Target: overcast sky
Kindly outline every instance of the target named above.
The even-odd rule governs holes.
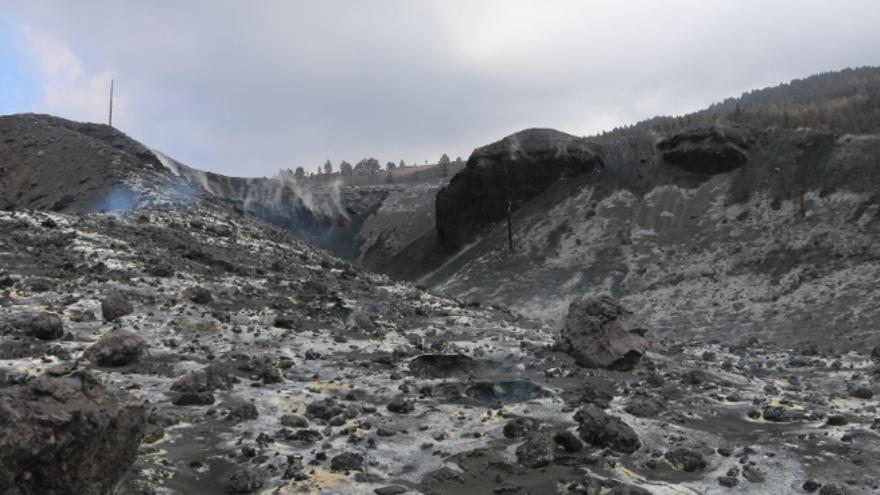
[[[312,172],[328,158],[335,164],[372,155],[381,161],[434,162],[441,153],[466,157],[474,148],[526,127],[551,127],[582,136],[661,114],[678,114],[699,109],[722,98],[822,71],[880,63],[880,1],[733,0],[655,1],[470,0],[331,1],[184,1],[0,0],[0,113],[45,112],[77,120],[105,122],[110,78],[116,78],[115,125],[129,135],[192,166],[233,175],[268,176],[280,168],[302,166]]]

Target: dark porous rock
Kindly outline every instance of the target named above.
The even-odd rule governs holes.
[[[238,469],[231,474],[226,487],[226,493],[231,495],[248,494],[253,493],[260,489],[263,485],[262,479],[255,473],[246,469]]]
[[[530,468],[537,469],[548,465],[555,460],[555,445],[553,441],[545,435],[534,435],[518,446],[515,452],[519,463]]]
[[[507,438],[516,438],[523,437],[537,430],[540,424],[537,420],[527,417],[517,417],[508,421],[503,428],[503,435]]]
[[[638,417],[655,417],[665,408],[665,404],[660,400],[655,398],[635,397],[630,402],[625,408],[626,412]]]
[[[297,415],[291,414],[283,414],[280,419],[280,423],[284,426],[292,428],[303,428],[308,426],[308,421],[305,417]]]
[[[52,340],[61,338],[63,335],[63,324],[61,319],[57,314],[43,312],[24,319],[23,325],[25,333],[40,340]]]
[[[72,493],[87,495],[103,495],[111,492],[136,458],[138,447],[145,432],[145,414],[142,402],[125,393],[111,391],[103,387],[94,376],[85,371],[79,371],[62,378],[39,377],[28,384],[0,388],[0,494],[32,495]]]
[[[228,412],[225,417],[226,420],[239,422],[240,421],[247,421],[257,419],[259,415],[257,408],[253,403],[237,397],[232,397],[226,401],[222,406],[228,410]]]
[[[574,357],[578,365],[593,368],[605,368],[619,370],[628,370],[633,369],[648,347],[648,342],[645,336],[647,329],[646,325],[632,313],[606,295],[599,297],[589,297],[573,301],[563,322],[559,342],[560,349]]]
[[[563,448],[567,453],[575,453],[581,451],[583,448],[583,444],[577,436],[568,430],[562,430],[554,434],[553,439],[555,443]]]
[[[662,157],[664,162],[695,174],[710,175],[719,174],[731,171],[742,166],[749,161],[745,150],[749,147],[746,139],[733,129],[719,126],[710,127],[695,127],[661,141],[657,144],[657,148],[662,151]]]
[[[191,301],[197,304],[207,304],[212,302],[213,298],[212,294],[208,290],[203,287],[199,286],[195,286],[187,289],[187,295],[190,300]]]
[[[802,486],[802,489],[807,492],[810,493],[814,492],[819,489],[822,485],[818,482],[811,479],[804,482]]]
[[[122,293],[114,292],[104,298],[101,302],[102,313],[104,320],[108,322],[113,321],[121,317],[132,313],[134,309],[132,303]]]
[[[285,436],[286,439],[292,441],[301,443],[307,445],[311,445],[320,441],[325,437],[318,431],[313,429],[300,429],[290,434]]]
[[[837,484],[830,483],[823,486],[819,491],[819,495],[849,495],[850,491],[845,487]]]
[[[363,470],[364,459],[362,455],[350,452],[346,452],[336,456],[331,459],[330,466],[331,470],[337,472],[359,471]]]
[[[214,403],[213,390],[228,390],[232,388],[236,380],[221,365],[214,363],[202,369],[188,373],[173,383],[171,389],[173,400],[173,404],[181,406],[209,405]]]
[[[839,415],[829,415],[826,421],[826,424],[830,426],[844,426],[848,424],[846,417],[838,414]]]
[[[805,411],[781,406],[765,406],[761,414],[765,420],[773,422],[788,422],[799,421],[807,419],[808,415]]]
[[[307,418],[313,419],[328,420],[346,411],[342,406],[340,406],[333,398],[328,398],[310,403],[306,408],[305,414]]]
[[[737,486],[739,482],[738,478],[734,476],[721,476],[717,479],[720,485],[729,488]]]
[[[752,483],[763,483],[766,479],[766,474],[755,467],[746,465],[743,469],[742,476]]]
[[[88,348],[85,352],[85,356],[96,365],[104,367],[117,367],[126,366],[135,363],[146,353],[147,343],[139,336],[129,331],[119,330],[110,333],[102,337],[99,341]]]
[[[665,458],[675,469],[687,472],[701,471],[707,467],[707,463],[700,453],[690,449],[684,448],[680,448],[666,452],[664,455]]]
[[[408,399],[404,397],[396,397],[386,406],[387,410],[394,413],[401,414],[407,414],[414,411],[415,407],[412,400]]]
[[[374,492],[377,495],[401,495],[409,491],[406,487],[401,486],[397,485],[389,485],[391,486],[382,487],[375,489]]]
[[[859,399],[868,400],[872,399],[874,396],[874,392],[869,386],[865,385],[858,385],[850,388],[849,390],[849,394],[854,397]]]
[[[550,129],[528,129],[506,137],[500,141],[475,150],[467,161],[466,168],[455,175],[447,186],[438,192],[436,198],[436,229],[441,243],[449,250],[457,249],[473,241],[485,228],[506,217],[509,197],[511,209],[515,210],[545,190],[559,178],[580,176],[604,168],[604,163],[587,140]]]
[[[609,415],[594,405],[587,405],[577,411],[574,418],[578,423],[577,431],[584,441],[598,447],[608,447],[622,453],[632,453],[640,449],[640,441],[635,431],[618,417]]]
[[[166,263],[162,262],[156,262],[150,264],[145,270],[147,274],[154,277],[163,278],[167,278],[173,276],[175,272],[171,266]]]

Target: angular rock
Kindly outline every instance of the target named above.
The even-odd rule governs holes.
[[[578,365],[593,368],[603,368],[619,370],[630,370],[635,366],[648,347],[648,342],[645,337],[647,326],[633,314],[608,296],[588,297],[572,302],[563,323],[559,339],[559,348],[574,357]]]
[[[555,443],[550,439],[543,435],[534,435],[516,448],[516,454],[519,463],[533,469],[547,466],[555,460]]]
[[[108,322],[113,321],[121,317],[132,313],[134,309],[132,303],[122,293],[112,293],[104,298],[101,302],[102,313],[104,320]]]
[[[707,467],[707,464],[701,453],[685,448],[679,448],[674,450],[666,452],[664,455],[665,458],[675,469],[687,472],[701,471]]]
[[[636,433],[624,422],[620,418],[609,415],[594,405],[587,405],[577,411],[574,418],[579,424],[577,430],[581,438],[588,443],[600,447],[608,447],[622,453],[632,453],[640,449],[640,442]]]
[[[332,471],[340,472],[355,471],[362,471],[363,469],[364,458],[359,454],[350,452],[346,452],[336,456],[331,459],[330,467]]]
[[[245,469],[237,469],[230,477],[225,492],[231,495],[236,495],[253,493],[263,486],[263,482],[257,474]]]
[[[63,337],[63,324],[61,319],[57,314],[43,312],[35,315],[30,318],[23,324],[25,333],[41,340],[53,340]]]
[[[102,337],[99,341],[88,348],[85,352],[85,356],[96,365],[104,367],[117,367],[126,366],[135,363],[146,353],[148,343],[139,336],[129,331],[121,330],[112,332]]]
[[[73,493],[87,495],[109,494],[134,461],[145,430],[144,404],[128,394],[107,390],[89,372],[79,371],[62,378],[40,377],[26,385],[12,386],[0,389],[0,494],[31,495]]]

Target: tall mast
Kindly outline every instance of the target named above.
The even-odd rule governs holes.
[[[111,79],[110,96],[109,105],[109,109],[108,126],[112,128],[113,106],[114,79]]]

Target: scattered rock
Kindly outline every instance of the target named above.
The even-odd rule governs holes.
[[[336,456],[331,459],[330,467],[332,471],[340,472],[359,471],[363,470],[364,458],[359,454],[350,452],[346,452]]]
[[[187,289],[187,295],[190,300],[194,303],[199,304],[208,304],[213,301],[213,296],[208,290],[203,287],[199,286],[194,286]]]
[[[636,433],[624,422],[620,418],[609,415],[594,405],[586,405],[576,412],[574,418],[579,424],[577,430],[581,438],[588,443],[600,447],[608,447],[622,453],[632,453],[640,449],[640,442]]]
[[[85,352],[85,356],[94,364],[104,367],[117,367],[126,366],[135,363],[146,353],[147,343],[139,336],[129,331],[119,330],[103,336],[99,341],[88,348]]]
[[[544,435],[534,435],[517,447],[516,452],[517,459],[519,463],[534,469],[546,466],[553,462],[555,458],[554,452],[555,448],[554,442]]]
[[[595,297],[589,297],[573,301],[563,322],[559,343],[561,350],[572,355],[580,366],[595,368],[606,368],[618,370],[629,370],[635,367],[648,345],[645,335],[647,331],[646,325],[610,297]]]
[[[248,494],[253,493],[263,486],[263,481],[258,475],[251,471],[246,469],[237,469],[229,478],[226,488],[226,493],[231,495]]]
[[[665,458],[675,469],[687,472],[701,471],[707,467],[707,464],[701,453],[685,448],[679,448],[674,450],[666,452],[664,455]]]
[[[109,322],[132,313],[134,309],[132,304],[127,297],[120,293],[116,292],[105,297],[101,302],[102,315],[105,321]]]
[[[407,414],[415,410],[415,406],[412,400],[408,399],[404,397],[396,397],[386,406],[387,410],[394,413],[401,414]]]
[[[61,338],[64,332],[61,318],[57,314],[43,312],[32,316],[26,324],[25,333],[41,340],[52,340]]]

